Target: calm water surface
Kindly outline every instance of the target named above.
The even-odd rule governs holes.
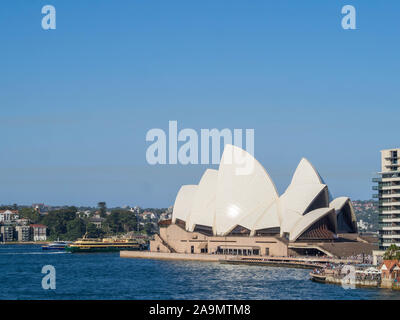
[[[59,253],[42,251],[40,246],[32,245],[0,245],[0,299],[400,299],[400,292],[380,289],[363,289],[345,290],[341,286],[320,284],[310,281],[308,276],[309,270],[252,266],[224,265],[217,263],[148,260],[142,259],[121,259],[118,253],[92,254],[81,254]],[[43,290],[41,286],[42,277],[41,270],[44,265],[53,265],[56,269],[56,290]]]

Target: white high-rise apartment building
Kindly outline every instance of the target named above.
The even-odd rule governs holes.
[[[373,181],[378,183],[378,186],[374,186],[373,189],[379,192],[373,196],[379,199],[379,245],[381,250],[385,250],[392,244],[400,245],[400,148],[396,148],[392,149],[381,150],[381,171],[378,173],[380,178],[374,178]]]

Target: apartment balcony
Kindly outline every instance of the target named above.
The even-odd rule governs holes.
[[[389,198],[381,199],[378,204],[380,205],[378,206],[392,206],[393,210],[399,209],[400,211],[400,201],[398,199],[394,199],[391,197]]]
[[[396,174],[393,174],[393,175],[385,177],[379,178],[376,179],[382,179],[379,181],[374,181],[377,182],[395,182],[400,181],[400,176]]]
[[[372,186],[372,190],[380,190],[380,187],[378,186]]]
[[[384,239],[400,239],[400,234],[390,235],[384,235],[386,234],[380,236]]]
[[[400,190],[400,185],[392,185],[388,186],[380,186],[380,189],[383,190]],[[377,190],[379,190],[378,188]]]
[[[400,202],[396,201],[398,202],[390,202],[392,201],[385,202],[379,201],[379,206],[400,206]],[[395,210],[398,208],[394,209]]]
[[[383,159],[390,161],[396,160],[400,159],[400,157],[398,156],[388,156],[390,157],[386,157]]]
[[[400,193],[395,192],[397,193],[395,193],[391,192],[389,193],[381,193],[379,194],[383,197],[381,198],[394,198],[394,199],[398,198],[400,201]]]
[[[400,166],[400,163],[392,163],[390,164],[386,164],[385,167],[390,168],[396,168]],[[397,170],[392,170],[395,171]]]
[[[386,231],[400,231],[400,227],[399,225],[395,225],[393,226],[380,226],[380,229]]]
[[[386,216],[391,215],[389,216],[400,214],[400,210],[383,210],[379,212],[379,215]]]
[[[387,247],[392,246],[390,245],[394,244],[398,246],[400,246],[400,242],[385,242],[381,243],[382,246]]]
[[[382,182],[382,178],[380,177],[374,177],[373,179],[372,177],[372,182],[376,182],[374,183],[378,182]]]
[[[397,222],[400,223],[400,217],[398,218],[385,218],[381,219],[380,217],[379,221],[380,225],[382,223],[393,223]]]

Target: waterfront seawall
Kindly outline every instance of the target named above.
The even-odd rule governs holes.
[[[120,257],[123,258],[149,259],[170,260],[202,261],[207,262],[218,262],[228,264],[257,265],[264,266],[279,267],[303,268],[307,269],[322,268],[325,263],[317,259],[303,258],[271,257],[251,257],[251,258],[243,256],[227,255],[196,254],[178,253],[167,253],[147,251],[120,251]]]
[[[125,258],[135,258],[148,259],[171,260],[180,260],[195,261],[218,262],[222,259],[223,260],[228,259],[233,257],[231,256],[216,255],[202,254],[195,254],[173,253],[163,253],[159,252],[141,251],[120,251],[120,257]]]
[[[227,264],[254,265],[270,267],[281,267],[292,268],[309,269],[322,268],[325,266],[322,264],[315,263],[304,261],[293,261],[282,259],[277,260],[271,259],[265,258],[267,259],[249,259],[244,258],[240,259],[232,259],[220,260],[221,263]]]
[[[0,245],[45,245],[51,243],[48,241],[7,241],[9,242],[4,242],[0,243]]]
[[[310,273],[310,279],[313,281],[328,284],[333,284],[351,287],[374,287],[378,288],[381,287],[381,281],[380,277],[370,275],[363,277],[347,277],[343,274],[337,275],[339,274],[335,274],[329,273],[330,274],[322,273]]]
[[[357,287],[378,287],[380,286],[380,282],[376,280],[358,280],[352,281],[349,279],[341,279],[331,276],[327,276],[326,279],[326,283],[333,284],[342,285],[346,285],[350,286],[353,285]]]

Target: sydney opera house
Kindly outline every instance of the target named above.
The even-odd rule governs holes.
[[[185,185],[181,187],[176,197],[173,209],[172,219],[160,221],[160,232],[150,244],[150,251],[161,252],[276,256],[312,254],[321,254],[340,257],[344,248],[353,248],[351,254],[370,250],[370,246],[358,236],[356,218],[352,204],[348,197],[332,198],[327,186],[312,164],[305,158],[301,159],[285,192],[279,195],[273,182],[266,170],[253,156],[236,146],[226,144],[218,170],[206,169],[198,185]],[[242,168],[252,168],[247,171]]]

